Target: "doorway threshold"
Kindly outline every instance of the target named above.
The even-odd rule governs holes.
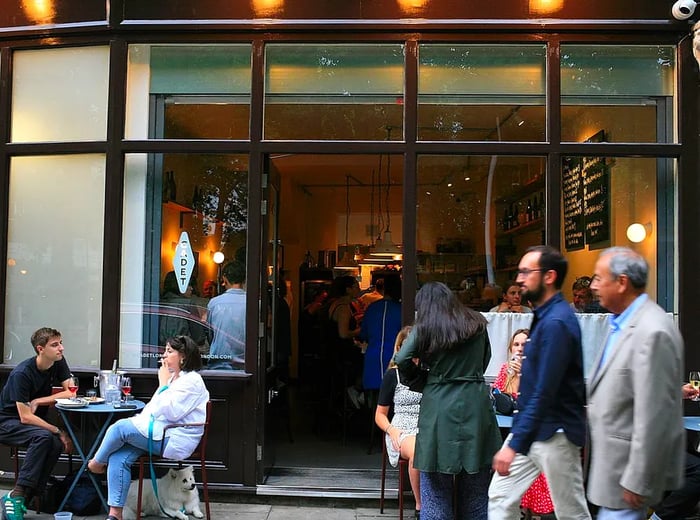
[[[380,499],[381,469],[360,469],[289,467],[276,467],[271,469],[264,483],[257,486],[257,494],[269,496],[285,496],[352,499]],[[395,497],[398,492],[398,472],[393,468],[387,468],[386,479],[385,497]]]

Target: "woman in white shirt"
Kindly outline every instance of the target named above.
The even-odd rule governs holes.
[[[163,432],[165,425],[179,423],[204,423],[206,418],[206,406],[209,399],[209,394],[200,375],[196,372],[202,365],[198,347],[192,339],[186,336],[177,336],[167,340],[158,374],[159,386],[150,401],[138,415],[118,421],[109,428],[98,450],[88,464],[88,469],[94,473],[107,473],[109,515],[106,520],[122,520],[122,513],[131,480],[131,465],[149,449],[149,435],[152,439],[151,447],[152,453],[162,453],[165,457],[176,460],[182,460],[188,457],[197,446],[203,432],[203,427],[169,429],[164,439]]]

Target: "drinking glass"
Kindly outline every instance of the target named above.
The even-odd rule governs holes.
[[[68,381],[68,388],[72,395],[70,399],[73,401],[77,400],[76,394],[79,386],[79,379],[71,374]]]
[[[124,401],[128,401],[129,400],[129,396],[131,392],[132,387],[131,386],[131,378],[128,376],[123,376],[121,380],[121,388],[124,395]]]
[[[691,371],[689,375],[689,382],[692,387],[697,390],[700,390],[700,371]],[[696,401],[700,401],[700,396],[697,395],[690,399]]]

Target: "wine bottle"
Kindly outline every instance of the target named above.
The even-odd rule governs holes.
[[[518,205],[519,204],[515,203],[511,206],[513,206],[512,216],[512,227],[517,227],[519,224],[519,216]]]
[[[526,222],[530,222],[534,220],[533,208],[530,197],[527,199],[526,214]]]

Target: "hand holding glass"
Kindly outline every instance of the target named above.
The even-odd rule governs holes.
[[[696,371],[692,371],[689,375],[689,382],[692,387],[696,390],[700,390],[700,372]],[[691,400],[696,401],[700,401],[700,395],[696,394]]]

